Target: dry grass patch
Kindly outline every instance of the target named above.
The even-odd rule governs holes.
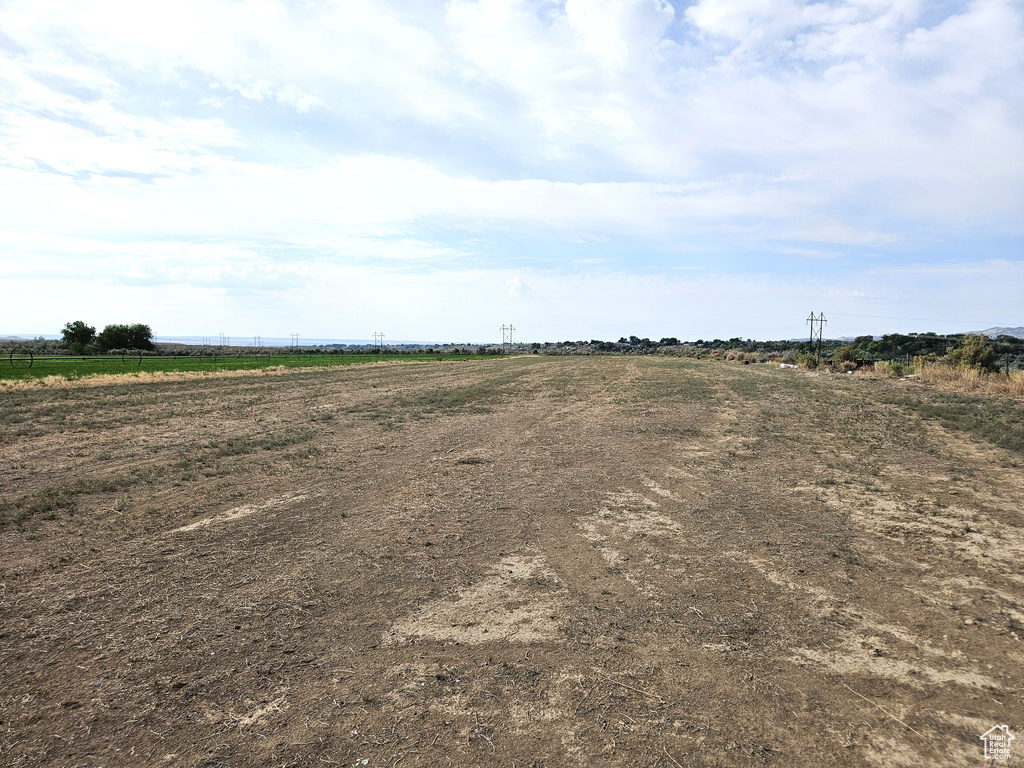
[[[1024,371],[1015,371],[1008,375],[1001,373],[991,373],[972,368],[954,368],[939,364],[926,364],[917,369],[917,374],[921,382],[940,389],[955,391],[1007,396],[1024,399]]]

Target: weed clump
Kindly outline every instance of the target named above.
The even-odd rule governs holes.
[[[887,361],[878,361],[874,363],[874,368],[875,372],[881,375],[893,378],[898,378],[906,375],[906,367],[898,361],[892,360]]]
[[[77,507],[75,495],[66,489],[51,486],[11,502],[0,503],[0,528],[9,522],[20,526],[31,518],[38,517],[42,519],[54,519],[58,512],[72,512]]]
[[[799,356],[797,360],[798,365],[808,370],[815,370],[818,368],[819,362],[818,356],[812,353],[804,353]]]

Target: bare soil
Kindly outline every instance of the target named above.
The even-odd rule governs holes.
[[[983,766],[981,733],[1004,723],[1020,738],[1008,766],[1024,765],[1024,455],[928,413],[934,395],[913,382],[864,381],[755,366],[648,358],[596,357],[390,364],[327,370],[103,382],[0,390],[0,766],[479,766]],[[1003,399],[992,407],[1011,421],[1021,404]]]

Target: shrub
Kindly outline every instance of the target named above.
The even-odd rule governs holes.
[[[834,353],[833,357],[834,363],[856,362],[858,351],[854,345],[844,345],[837,348]]]
[[[888,361],[879,361],[875,362],[874,367],[875,372],[890,377],[902,377],[905,373],[905,366],[899,362],[894,360]]]
[[[949,349],[947,356],[947,361],[952,367],[972,368],[987,371],[997,371],[996,361],[998,356],[995,350],[988,345],[983,335],[968,334],[965,338],[963,346]]]
[[[812,353],[805,353],[800,355],[797,361],[797,364],[809,370],[815,370],[818,366],[818,357]]]

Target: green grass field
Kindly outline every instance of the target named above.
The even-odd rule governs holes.
[[[280,366],[287,367],[322,367],[397,360],[408,361],[465,360],[475,357],[495,357],[491,355],[386,354],[291,354],[204,357],[147,356],[123,359],[117,355],[80,357],[74,356],[35,356],[31,363],[27,355],[17,355],[12,359],[5,355],[0,360],[0,380],[42,379],[51,376],[73,379],[102,374],[129,374],[139,372],[176,372],[254,370]]]

